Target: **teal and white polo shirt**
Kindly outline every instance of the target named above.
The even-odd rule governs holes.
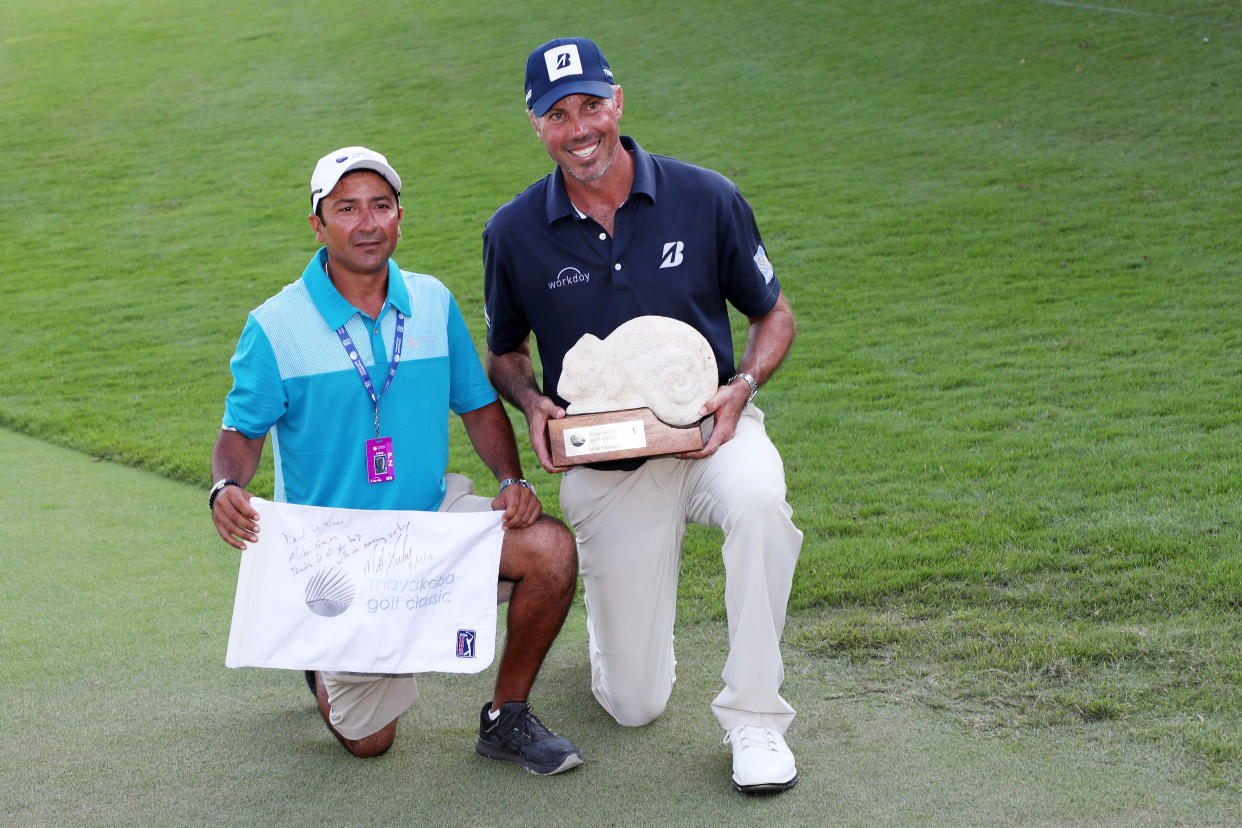
[[[389,260],[388,297],[377,322],[349,304],[333,286],[325,270],[327,251],[321,248],[299,278],[250,314],[230,364],[235,384],[226,399],[223,426],[253,439],[271,432],[276,501],[340,508],[436,510],[442,501],[448,454],[448,412],[468,413],[496,400],[455,300],[445,286],[434,277],[403,271]],[[396,374],[379,401],[380,436],[393,438],[394,481],[368,483],[366,441],[375,436],[373,404],[335,329],[344,325],[378,393],[387,378],[393,352],[397,310],[405,315],[403,350]]]

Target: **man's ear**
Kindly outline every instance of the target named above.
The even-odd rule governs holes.
[[[318,241],[322,243],[323,242],[322,231],[323,223],[319,216],[313,213],[308,216],[308,219],[310,226],[314,232]]]
[[[528,117],[537,136],[541,137],[541,131],[538,119],[531,110],[527,110]]]

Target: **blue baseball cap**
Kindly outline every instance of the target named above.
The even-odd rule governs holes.
[[[537,116],[543,116],[559,99],[572,94],[587,94],[604,98],[612,98],[613,74],[607,61],[597,45],[587,38],[557,38],[538,47],[528,57],[525,75],[525,95],[527,108]]]

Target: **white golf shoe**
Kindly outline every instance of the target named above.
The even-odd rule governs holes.
[[[757,726],[742,725],[729,730],[724,738],[724,744],[732,743],[732,780],[735,788],[744,793],[753,794],[781,792],[794,786],[798,780],[794,757],[781,734],[774,730]]]

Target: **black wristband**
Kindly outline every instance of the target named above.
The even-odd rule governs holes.
[[[241,486],[236,480],[229,478],[224,478],[215,483],[209,493],[209,510],[214,513],[214,504],[221,491],[230,485],[235,486]]]

